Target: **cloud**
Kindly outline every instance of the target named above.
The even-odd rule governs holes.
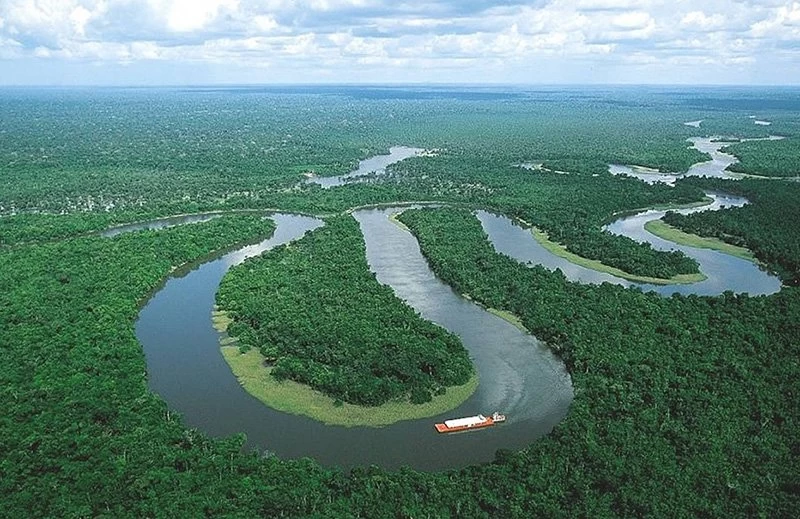
[[[649,2],[640,0],[579,0],[577,4],[577,9],[583,11],[619,11],[628,10],[646,7]]]
[[[706,15],[703,11],[691,11],[683,16],[680,22],[682,26],[691,30],[699,30],[704,31],[720,29],[725,25],[725,17],[721,14]]]
[[[373,0],[0,0],[0,60],[83,62],[88,64],[153,62],[270,68],[275,71],[307,69],[309,75],[349,78],[352,71],[394,69],[398,75],[434,70],[437,63],[449,70],[462,70],[465,78],[475,77],[474,70],[502,74],[492,78],[532,76],[545,62],[576,69],[662,64],[684,65],[712,63],[741,68],[781,59],[794,65],[800,53],[800,3],[796,0],[707,0],[701,3],[689,0],[448,0],[433,2]]]
[[[149,5],[160,17],[166,21],[166,26],[171,30],[177,32],[190,32],[204,28],[216,19],[224,11],[236,11],[239,4],[238,0],[149,0]]]

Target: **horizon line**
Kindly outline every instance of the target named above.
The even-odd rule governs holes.
[[[645,83],[585,83],[579,82],[541,83],[503,82],[335,82],[304,82],[235,82],[227,83],[223,82],[171,83],[118,83],[68,83],[62,84],[54,83],[6,84],[0,83],[0,89],[23,88],[188,88],[240,88],[263,87],[374,87],[391,88],[414,87],[444,87],[477,88],[509,87],[520,88],[565,87],[660,87],[683,88],[717,88],[721,87],[740,88],[800,88],[799,83]]]

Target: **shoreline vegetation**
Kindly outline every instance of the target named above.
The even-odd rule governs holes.
[[[797,463],[798,407],[800,300],[800,183],[684,177],[673,188],[608,174],[608,163],[643,164],[668,172],[684,171],[710,157],[687,143],[689,136],[738,135],[742,140],[779,132],[787,143],[742,143],[731,147],[743,172],[795,176],[799,170],[800,93],[786,88],[689,87],[683,88],[499,88],[330,85],[268,88],[6,89],[0,99],[4,121],[0,144],[5,181],[0,188],[0,340],[0,392],[6,405],[0,424],[0,496],[8,517],[160,516],[281,517],[642,517],[795,517],[800,504]],[[245,216],[109,239],[83,235],[112,224],[199,211],[278,207],[286,211],[333,215],[357,205],[434,200],[464,208],[404,214],[431,268],[456,291],[515,315],[566,364],[575,394],[568,411],[549,434],[526,442],[528,423],[508,423],[500,436],[521,434],[519,444],[500,439],[481,459],[466,460],[468,436],[440,437],[423,421],[433,440],[455,450],[453,463],[410,451],[403,468],[362,463],[339,467],[283,449],[284,439],[304,455],[300,437],[247,441],[243,433],[217,437],[181,413],[191,407],[202,415],[205,402],[172,400],[148,379],[157,369],[136,337],[140,303],[165,284],[172,265],[185,265],[262,233],[268,224]],[[723,211],[668,215],[663,220],[682,231],[748,248],[785,282],[778,292],[764,297],[726,291],[717,296],[664,296],[611,284],[578,284],[551,270],[531,267],[495,252],[470,208],[488,207],[532,222],[575,252],[637,274],[665,278],[684,272],[684,261],[601,232],[608,217],[632,208],[700,200],[705,189],[746,197],[751,204]],[[304,170],[344,174],[368,153],[401,142],[450,150],[437,157],[409,160],[392,167],[386,176],[327,190],[298,182]],[[255,345],[235,322],[222,348],[244,362],[237,349]],[[533,174],[506,166],[533,158],[571,175]],[[355,438],[391,430],[333,429],[356,449],[368,448]],[[307,292],[309,299],[326,298],[331,309],[350,305],[346,295]],[[261,322],[284,326],[298,315],[293,302],[284,314]],[[309,277],[323,258],[316,255],[294,277]],[[275,346],[288,335],[281,330],[263,342]],[[300,333],[314,335],[321,311]],[[335,278],[359,257],[343,257]],[[749,119],[774,120],[768,132]],[[310,350],[333,334],[320,333],[308,346]],[[699,131],[680,124],[706,118]],[[348,359],[355,378],[368,372]],[[367,332],[383,320],[363,319]],[[270,284],[291,276],[281,269]],[[500,431],[482,433],[476,444]]]
[[[278,381],[271,373],[271,369],[265,365],[265,357],[254,347],[243,353],[238,346],[238,338],[227,336],[227,327],[233,320],[225,312],[215,308],[212,314],[212,323],[215,329],[222,334],[220,341],[220,349],[223,357],[242,387],[251,395],[272,409],[296,415],[303,415],[328,425],[350,427],[382,427],[402,421],[428,418],[458,407],[472,395],[478,386],[479,380],[475,372],[464,385],[448,387],[446,393],[433,396],[431,401],[420,404],[413,404],[408,401],[393,401],[377,406],[365,406],[343,403],[308,386],[291,380]]]
[[[693,274],[680,274],[668,279],[631,274],[621,269],[607,265],[598,260],[589,259],[569,251],[565,245],[554,241],[550,239],[548,233],[520,218],[516,218],[517,221],[530,230],[535,240],[549,252],[576,265],[638,283],[646,283],[659,285],[690,284],[704,281],[708,277],[701,272]],[[714,201],[706,195],[703,200],[685,204],[657,204],[650,207],[616,213],[612,215],[611,222],[627,216],[650,210],[668,210],[685,209],[706,206]]]
[[[758,264],[760,263],[749,249],[727,243],[717,238],[699,236],[695,234],[688,233],[670,225],[660,219],[649,221],[644,225],[644,229],[653,235],[680,245],[688,246],[700,249],[708,249],[717,251]]]
[[[568,251],[565,246],[550,239],[547,233],[535,227],[530,227],[531,232],[535,240],[549,252],[574,264],[600,272],[607,273],[611,275],[635,282],[663,285],[678,284],[689,284],[699,282],[708,278],[703,272],[695,274],[683,274],[677,275],[669,279],[665,279],[634,275],[617,268],[608,266],[597,260],[591,260]]]
[[[280,247],[231,269],[225,276],[217,293],[218,309],[229,313],[213,315],[215,325],[240,341],[240,352],[257,349],[260,356],[248,355],[231,363],[246,389],[274,408],[310,416],[324,422],[342,425],[383,425],[401,420],[435,415],[458,406],[473,392],[477,384],[468,352],[458,338],[441,327],[423,319],[388,287],[378,282],[368,265],[364,241],[358,223],[348,213],[326,219],[326,225],[287,246]],[[283,380],[291,380],[299,384],[277,384]],[[307,293],[319,294],[317,298],[306,298]],[[234,345],[234,341],[226,340],[224,345]]]

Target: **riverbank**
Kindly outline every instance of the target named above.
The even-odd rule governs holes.
[[[223,335],[220,341],[220,348],[224,359],[245,391],[272,409],[290,414],[303,415],[328,425],[351,427],[380,427],[406,420],[414,420],[435,416],[455,408],[465,402],[477,389],[479,380],[476,373],[463,385],[448,387],[446,393],[434,396],[431,401],[420,404],[398,401],[388,402],[379,406],[369,407],[340,402],[303,384],[291,380],[279,381],[271,375],[271,368],[265,365],[266,360],[257,349],[253,348],[244,353],[240,351],[237,340],[224,334],[232,319],[223,311],[215,310],[212,315],[213,326]]]
[[[758,263],[752,252],[748,249],[730,244],[716,238],[704,237],[684,232],[668,224],[661,220],[653,220],[644,224],[644,229],[654,235],[663,239],[682,245],[703,249],[709,249],[717,251],[755,263]]]
[[[606,273],[621,278],[636,282],[660,285],[683,284],[688,284],[700,282],[708,278],[704,273],[689,274],[682,274],[666,279],[634,275],[617,268],[608,266],[597,260],[592,260],[573,253],[567,250],[566,246],[550,240],[547,233],[535,227],[531,227],[531,232],[537,242],[541,245],[549,252],[574,264],[600,272]]]

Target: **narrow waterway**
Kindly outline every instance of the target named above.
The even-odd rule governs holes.
[[[287,458],[312,457],[324,464],[345,467],[372,464],[393,468],[405,465],[424,470],[453,468],[491,460],[498,448],[520,449],[550,431],[566,414],[572,398],[571,381],[562,363],[537,340],[458,295],[434,276],[421,254],[414,237],[391,222],[388,216],[398,209],[356,211],[355,215],[365,236],[369,264],[381,282],[389,284],[398,295],[427,318],[458,334],[469,350],[480,377],[479,389],[459,408],[434,418],[401,422],[384,428],[326,426],[313,420],[272,410],[244,391],[219,352],[219,333],[212,328],[210,318],[218,285],[227,270],[244,259],[302,236],[305,232],[322,224],[318,219],[289,215],[275,215],[277,229],[274,238],[211,260],[186,273],[170,278],[142,309],[135,330],[146,355],[150,388],[183,416],[185,424],[219,437],[245,432],[248,445]],[[439,435],[432,426],[442,419],[495,411],[505,411],[511,416],[508,424],[463,434]]]
[[[738,159],[733,155],[720,151],[725,147],[734,143],[717,137],[694,137],[689,140],[693,148],[703,153],[710,155],[711,160],[697,163],[691,166],[686,173],[662,173],[635,166],[615,164],[609,165],[609,172],[616,175],[624,175],[634,177],[649,183],[659,182],[673,185],[678,178],[689,176],[703,176],[721,178],[737,179],[742,177],[726,170],[729,166],[738,163]],[[742,139],[741,141],[780,140],[785,137],[777,136],[771,136],[766,138],[754,139]]]
[[[101,236],[108,237],[112,237],[130,232],[145,230],[156,230],[183,225],[205,222],[218,217],[223,213],[206,213],[200,214],[184,215],[157,219],[145,222],[139,222],[112,227],[100,233]]]
[[[657,237],[643,229],[646,222],[662,218],[666,211],[649,210],[618,219],[605,228],[610,232],[628,237],[640,242],[647,242],[657,250],[679,250],[698,261],[701,271],[708,277],[704,281],[682,285],[661,285],[636,283],[611,275],[576,265],[551,253],[535,240],[529,229],[522,226],[506,217],[482,211],[475,212],[496,250],[526,264],[539,264],[551,270],[560,269],[570,281],[598,284],[606,282],[627,286],[637,286],[646,291],[654,291],[667,297],[673,294],[718,295],[728,290],[738,293],[747,293],[751,295],[771,294],[780,290],[781,284],[779,278],[761,269],[752,262],[713,250],[683,246]],[[706,194],[714,200],[711,204],[677,211],[683,214],[742,206],[748,202],[743,198],[710,192]]]
[[[323,177],[313,176],[307,179],[306,183],[313,184],[317,184],[325,188],[340,186],[371,174],[382,175],[386,173],[386,168],[390,165],[395,163],[420,154],[425,151],[424,149],[402,146],[397,146],[390,148],[388,155],[379,155],[371,157],[361,161],[356,169],[344,175],[328,177]]]

